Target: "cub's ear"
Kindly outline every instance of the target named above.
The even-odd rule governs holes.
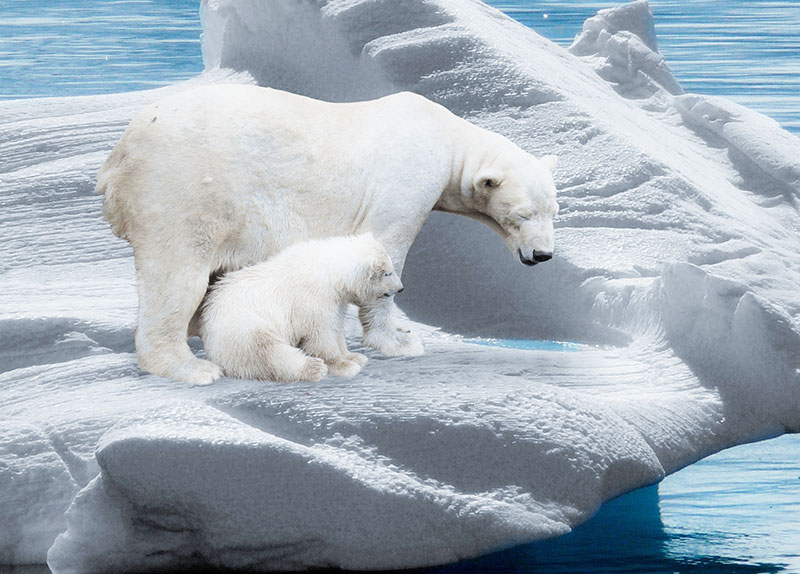
[[[557,156],[553,155],[547,155],[540,158],[540,160],[547,169],[552,172],[556,169],[558,162]]]
[[[368,273],[371,280],[377,280],[381,278],[385,270],[385,263],[383,259],[379,257],[370,257],[368,264]]]
[[[481,198],[486,198],[496,188],[502,184],[502,174],[499,170],[488,168],[486,168],[479,171],[473,179],[473,193],[476,199]]]

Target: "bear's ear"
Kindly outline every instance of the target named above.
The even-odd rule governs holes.
[[[374,236],[372,232],[371,231],[367,231],[367,232],[360,233],[357,237],[370,240],[374,240]]]
[[[540,158],[540,160],[547,169],[552,172],[556,169],[558,162],[557,156],[553,155],[547,155]]]
[[[473,192],[475,199],[484,199],[488,197],[495,188],[499,187],[502,183],[502,174],[499,170],[488,168],[484,168],[477,173],[473,180]]]

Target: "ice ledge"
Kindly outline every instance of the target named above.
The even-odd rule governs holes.
[[[734,156],[747,161],[749,165],[741,167],[743,171],[747,171],[751,178],[771,178],[782,185],[784,191],[800,200],[800,158],[797,138],[785,130],[773,119],[721,97],[688,94],[675,99],[675,104],[687,124],[710,136],[718,136]],[[764,186],[774,193],[776,189]]]
[[[551,535],[567,531],[557,505],[533,513],[531,508],[488,493],[463,496],[447,485],[419,478],[379,460],[370,460],[332,444],[349,440],[335,437],[327,444],[306,446],[259,431],[210,407],[188,404],[106,436],[96,453],[103,473],[77,497],[69,514],[69,530],[56,541],[47,558],[54,572],[152,571],[165,568],[203,566],[240,569],[292,570],[335,566],[348,569],[387,569],[448,562],[476,554],[476,540],[482,548],[493,548],[513,540],[524,541],[534,532]]]
[[[331,378],[324,384],[283,385],[230,380],[216,387],[189,389],[164,385],[155,376],[133,379],[130,392],[141,398],[137,406],[115,410],[112,421],[95,408],[90,417],[110,426],[94,453],[102,472],[77,495],[67,514],[67,528],[47,554],[54,573],[158,570],[195,565],[237,569],[296,569],[329,566],[357,569],[405,568],[448,562],[518,543],[564,533],[604,501],[637,484],[650,484],[700,452],[714,450],[723,430],[717,394],[694,387],[691,374],[667,357],[646,363],[636,354],[587,349],[577,353],[513,351],[429,338],[428,354],[411,362],[374,358],[357,380]],[[109,363],[95,357],[75,363],[75,380],[92,379],[94,396],[112,396],[119,377]],[[659,379],[631,399],[620,376]],[[469,364],[469,375],[454,382],[451,374]],[[565,385],[553,384],[553,379],[568,373]],[[109,357],[114,364],[125,364],[125,357]],[[647,408],[636,407],[647,396]]]

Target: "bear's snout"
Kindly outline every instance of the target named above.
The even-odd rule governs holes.
[[[537,250],[533,250],[530,258],[526,257],[523,253],[521,249],[518,249],[518,255],[521,263],[528,266],[533,266],[541,262],[547,261],[552,259],[553,253],[549,251]]]

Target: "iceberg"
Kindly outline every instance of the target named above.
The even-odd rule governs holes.
[[[721,98],[685,94],[658,52],[649,8],[644,0],[597,13],[567,51],[476,0],[203,0],[205,74],[194,80],[156,90],[111,95],[0,102],[0,543],[0,564],[48,564],[54,573],[141,572],[210,567],[233,570],[386,569],[440,564],[563,533],[592,516],[602,503],[727,447],[800,430],[800,141],[766,117]],[[103,222],[93,176],[134,113],[164,94],[210,80],[257,83],[335,101],[364,99],[402,90],[416,91],[481,126],[502,133],[531,153],[559,155],[556,257],[533,270],[518,265],[492,231],[469,219],[433,213],[408,256],[400,305],[426,338],[426,355],[413,358],[372,358],[359,376],[292,385],[227,379],[207,387],[188,386],[138,371],[133,346],[136,298],[132,252]],[[478,346],[465,337],[569,340],[571,352]],[[351,347],[358,348],[359,328],[355,319],[347,326]]]

